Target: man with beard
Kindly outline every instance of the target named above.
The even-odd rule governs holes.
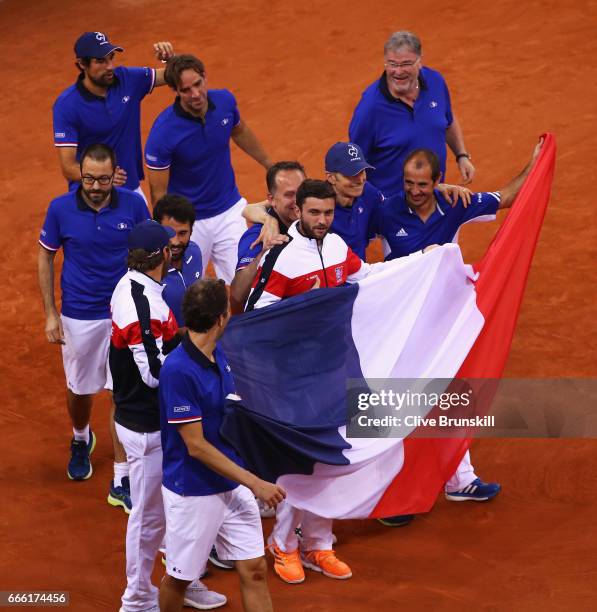
[[[149,219],[136,225],[128,235],[128,270],[118,283],[111,298],[112,326],[109,359],[116,408],[115,417],[117,433],[126,451],[129,465],[131,494],[134,504],[127,526],[126,539],[126,562],[127,586],[122,598],[121,612],[159,610],[158,589],[150,581],[156,554],[165,532],[165,519],[161,493],[162,457],[158,395],[158,380],[164,358],[178,343],[177,326],[172,311],[162,297],[163,285],[162,280],[170,264],[170,241],[176,238],[175,230]],[[226,597],[210,591],[198,580],[188,586],[184,597],[187,604],[200,609],[211,609],[226,604]]]
[[[246,207],[242,214],[254,223],[242,236],[238,245],[238,259],[235,276],[231,284],[231,305],[233,314],[242,312],[263,253],[276,244],[282,243],[289,227],[298,217],[298,209],[296,205],[296,191],[306,177],[304,166],[295,161],[280,161],[270,167],[265,175],[268,194],[265,207],[262,203]]]
[[[474,177],[475,169],[465,146],[462,128],[452,109],[449,90],[444,79],[440,73],[422,64],[422,49],[420,39],[410,31],[394,32],[384,45],[384,73],[365,90],[354,112],[349,128],[349,139],[360,145],[367,160],[374,168],[369,174],[369,181],[387,196],[393,195],[402,189],[402,170],[404,159],[413,149],[424,148],[431,149],[438,155],[442,174],[445,180],[447,145],[452,150],[459,168],[464,184],[470,183]]]
[[[117,283],[126,271],[129,232],[139,222],[150,217],[147,206],[140,196],[126,189],[114,187],[115,155],[111,148],[102,144],[94,144],[85,149],[80,159],[79,188],[57,198],[50,203],[39,241],[38,278],[46,315],[45,333],[49,342],[61,345],[67,388],[67,407],[72,423],[74,436],[71,442],[71,456],[66,474],[73,480],[86,480],[93,474],[89,457],[95,446],[96,438],[89,426],[93,395],[105,388],[107,380],[107,364],[110,335],[110,298]],[[115,463],[114,476],[108,501],[130,511],[126,457]],[[64,261],[61,274],[62,312],[58,314],[54,296],[54,259],[60,247],[64,247]],[[119,446],[112,422],[111,427],[115,449]]]
[[[193,206],[187,198],[177,195],[166,195],[157,202],[152,217],[159,223],[172,229],[175,233],[170,241],[171,261],[166,275],[162,281],[164,285],[163,298],[173,311],[179,328],[183,328],[185,324],[182,311],[182,302],[185,291],[190,285],[201,277],[203,268],[201,252],[197,244],[191,240],[192,227],[195,220],[195,212]]]
[[[84,32],[75,43],[76,66],[80,73],[76,83],[65,90],[57,99],[53,107],[54,141],[58,151],[62,173],[69,183],[69,189],[75,189],[80,179],[78,161],[84,148],[93,143],[102,142],[114,149],[118,163],[114,176],[114,185],[128,187],[144,196],[139,183],[144,178],[140,130],[140,106],[142,99],[155,88],[164,85],[164,68],[158,69],[115,66],[115,53],[124,51],[122,47],[112,44],[103,32]],[[159,42],[153,45],[157,59],[166,60],[174,54],[170,42]]]
[[[340,236],[329,231],[333,222],[336,203],[336,193],[330,182],[307,179],[297,189],[296,201],[299,211],[299,219],[288,228],[288,241],[269,250],[263,258],[247,303],[247,311],[272,305],[285,298],[291,297],[319,287],[337,287],[347,282],[352,283],[383,270],[387,263],[367,264],[358,257]],[[281,579],[291,585],[305,581],[303,566],[335,579],[349,579],[352,575],[350,566],[336,558],[333,548],[332,520],[293,507],[285,501],[278,506],[275,525],[268,545],[275,558],[274,569]],[[301,524],[302,537],[300,545],[295,531]]]

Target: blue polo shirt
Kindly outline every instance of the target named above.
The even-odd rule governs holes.
[[[224,353],[218,346],[214,353],[215,363],[211,362],[191,341],[188,335],[183,336],[181,344],[167,356],[161,369],[159,391],[162,447],[163,451],[163,486],[181,496],[200,496],[216,494],[236,488],[239,484],[221,476],[196,459],[189,455],[185,443],[178,430],[178,425],[201,421],[205,439],[238,465],[244,465],[235,450],[220,435],[227,395],[234,393],[234,381]]]
[[[449,91],[443,78],[440,73],[424,66],[419,73],[420,92],[413,108],[392,96],[388,89],[385,74],[365,90],[354,112],[349,128],[349,139],[360,146],[366,159],[376,169],[367,171],[368,180],[388,197],[402,190],[403,178],[403,164],[409,153],[418,148],[427,148],[435,152],[439,157],[442,173],[445,177],[446,159],[446,131],[453,121]]]
[[[164,287],[163,294],[163,298],[172,311],[174,315],[179,327],[184,327],[184,320],[182,312],[182,301],[187,288],[194,282],[200,278],[202,274],[202,259],[201,250],[195,242],[190,241],[183,255],[182,265],[180,270],[173,267],[169,269],[165,277],[162,281]]]
[[[263,249],[263,245],[260,241],[252,249],[250,245],[259,237],[263,224],[255,224],[246,230],[239,241],[237,252],[237,259],[236,272],[250,265]],[[288,228],[280,219],[273,208],[269,208],[267,212],[277,220],[281,234],[287,234]]]
[[[375,234],[374,220],[383,201],[383,194],[367,182],[364,188],[362,195],[355,199],[352,205],[345,207],[336,202],[333,222],[330,231],[339,235],[363,261],[366,257],[366,249],[369,241]]]
[[[213,217],[231,208],[240,198],[231,161],[230,140],[232,131],[241,121],[235,98],[230,91],[223,89],[208,91],[208,109],[204,119],[193,116],[182,108],[179,98],[159,115],[152,126],[145,148],[145,160],[148,168],[154,170],[169,170],[168,193],[187,197],[195,208],[197,220]]]
[[[137,223],[150,217],[146,204],[138,194],[122,188],[113,188],[109,205],[97,212],[83,201],[80,188],[55,199],[50,203],[39,239],[40,244],[49,251],[56,251],[62,246],[64,250],[64,260],[61,277],[62,303],[62,314],[70,318],[86,320],[110,319],[110,300],[117,283],[127,270],[128,234]]]
[[[409,208],[402,193],[385,200],[374,223],[376,231],[385,238],[391,251],[386,257],[387,260],[409,255],[432,244],[443,244],[455,241],[458,230],[463,224],[473,221],[494,221],[500,202],[500,192],[481,192],[472,194],[471,202],[466,209],[460,199],[453,208],[436,189],[437,208],[424,223],[418,215]]]
[[[91,144],[100,143],[108,145],[115,150],[117,164],[128,172],[125,187],[132,190],[136,189],[144,176],[143,167],[140,128],[140,102],[153,89],[155,82],[155,70],[148,68],[135,68],[117,67],[114,71],[114,83],[108,89],[106,97],[96,96],[84,87],[81,75],[75,84],[65,90],[56,100],[53,107],[54,142],[56,147],[77,147],[77,161],[85,147]],[[70,181],[69,188],[74,190],[79,183]]]

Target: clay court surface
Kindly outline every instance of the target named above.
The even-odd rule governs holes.
[[[76,78],[72,46],[84,30],[102,30],[127,50],[120,58],[125,65],[155,65],[151,43],[171,39],[177,51],[193,52],[205,61],[211,87],[227,87],[236,94],[242,114],[275,159],[300,159],[313,177],[322,177],[323,155],[330,144],[346,137],[348,121],[362,90],[382,72],[382,43],[392,30],[410,29],[422,36],[425,62],[445,75],[478,172],[474,190],[497,190],[524,166],[540,133],[551,130],[557,136],[558,156],[552,197],[533,264],[505,375],[515,377],[595,377],[597,373],[595,185],[597,100],[597,3],[585,0],[568,4],[552,0],[475,2],[470,1],[366,2],[160,1],[124,0],[97,3],[6,0],[0,3],[0,39],[4,48],[0,121],[3,141],[0,198],[3,220],[0,236],[4,293],[1,310],[3,378],[0,406],[2,508],[0,512],[0,590],[69,590],[72,610],[117,610],[125,582],[124,553],[125,515],[105,503],[112,467],[111,446],[107,429],[108,397],[97,401],[92,423],[98,435],[93,479],[79,484],[66,480],[66,466],[70,433],[64,402],[64,380],[58,346],[47,345],[36,279],[37,238],[48,202],[65,190],[52,141],[51,107],[55,97]],[[371,521],[337,523],[338,554],[352,565],[354,579],[341,583],[310,572],[304,585],[286,586],[270,571],[270,587],[277,610],[349,611],[354,610],[592,610],[597,589],[597,440],[480,440],[473,445],[473,461],[481,476],[503,483],[503,493],[490,504],[456,504],[440,499],[433,510],[405,529],[391,530]],[[252,202],[265,196],[263,171],[251,160],[235,150],[234,159],[241,192]],[[475,261],[484,251],[498,224],[481,224],[462,233],[465,261]],[[228,610],[241,610],[236,574],[213,570],[206,583],[229,596]],[[157,114],[172,101],[172,93],[162,87],[143,102],[143,137]],[[447,179],[459,180],[452,164]]]

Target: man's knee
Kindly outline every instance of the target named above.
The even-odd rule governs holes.
[[[248,585],[260,582],[265,582],[267,574],[267,564],[264,556],[258,558],[240,561],[237,561],[235,565],[241,581],[242,582]]]

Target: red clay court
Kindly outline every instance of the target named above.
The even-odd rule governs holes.
[[[51,107],[57,95],[76,78],[72,45],[83,30],[102,30],[127,50],[120,58],[125,65],[154,65],[152,42],[170,39],[176,50],[194,53],[205,62],[211,87],[227,87],[236,94],[241,113],[275,159],[300,159],[314,178],[322,176],[324,151],[334,142],[346,138],[348,121],[363,89],[383,71],[382,46],[391,31],[406,28],[419,34],[424,44],[424,63],[443,72],[477,169],[474,190],[497,190],[524,166],[540,133],[554,132],[559,147],[552,197],[536,253],[505,375],[512,377],[596,377],[597,371],[595,318],[597,235],[591,193],[597,161],[593,136],[597,119],[597,3],[587,0],[566,4],[543,0],[524,4],[510,0],[488,3],[422,0],[416,3],[262,2],[111,0],[99,3],[3,0],[0,4],[0,35],[4,48],[2,112],[2,271],[6,292],[0,314],[3,331],[3,380],[0,407],[3,509],[0,513],[0,590],[68,590],[73,611],[117,610],[125,582],[124,551],[125,515],[105,502],[112,466],[111,445],[107,429],[108,398],[97,400],[93,420],[98,439],[92,480],[75,484],[65,477],[70,431],[64,404],[64,380],[58,346],[47,345],[36,277],[37,239],[48,202],[65,190],[52,140]],[[440,499],[433,510],[404,529],[391,530],[371,521],[337,523],[338,554],[351,564],[355,576],[349,581],[334,581],[310,572],[304,585],[286,586],[270,571],[270,587],[277,610],[343,611],[360,610],[593,610],[597,581],[597,442],[593,439],[487,440],[473,444],[473,461],[480,475],[503,484],[503,492],[489,504],[453,504]],[[247,156],[234,153],[240,191],[252,202],[265,196],[264,172]],[[461,233],[465,261],[476,261],[484,251],[498,224],[480,224]],[[241,610],[237,577],[214,569],[205,583],[229,596],[228,611]],[[163,87],[143,102],[143,135],[174,95]],[[451,161],[447,179],[459,180]],[[156,565],[156,581],[164,570]]]

